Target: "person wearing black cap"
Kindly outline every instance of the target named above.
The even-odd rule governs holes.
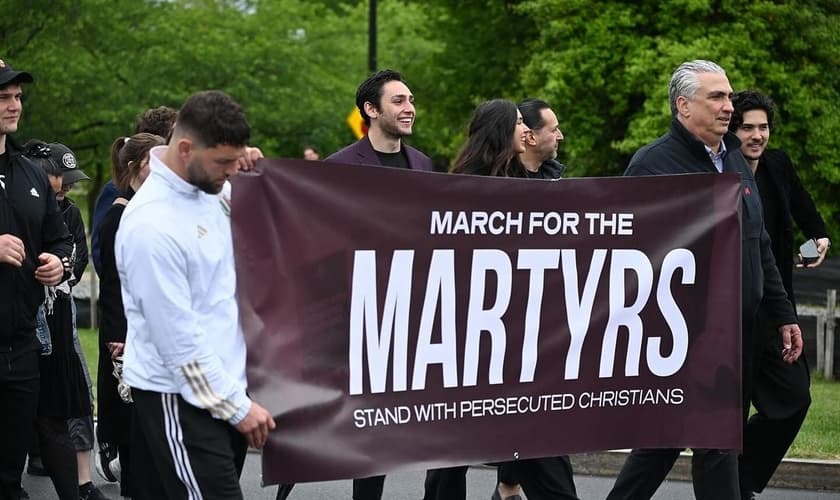
[[[53,189],[65,222],[74,240],[74,248],[70,262],[72,274],[56,287],[50,287],[45,307],[47,323],[51,338],[52,354],[40,358],[41,381],[37,425],[42,462],[53,483],[59,498],[103,499],[103,495],[93,486],[90,476],[91,451],[93,447],[93,429],[90,384],[83,356],[76,347],[75,312],[71,289],[78,281],[87,266],[88,256],[84,226],[80,210],[66,195],[73,183],[88,178],[77,166],[76,158],[72,151],[62,144],[31,140],[24,145],[24,155],[45,171]]]
[[[74,153],[65,145],[58,143],[52,143],[48,145],[51,151],[50,159],[60,170],[61,187],[56,197],[66,223],[74,239],[76,256],[72,275],[68,281],[72,288],[81,278],[89,260],[89,255],[86,237],[86,230],[81,212],[74,202],[66,195],[78,181],[91,180],[79,167]],[[78,481],[81,499],[95,499],[104,497],[92,483],[90,463],[94,442],[94,431],[92,414],[68,419],[69,433],[75,448],[78,466]],[[87,361],[80,344],[76,327],[76,309],[71,295],[73,327],[73,343],[84,374],[88,392],[93,400],[92,381],[87,366]]]
[[[35,319],[39,305],[44,301],[44,285],[54,286],[70,275],[69,260],[72,250],[72,239],[64,223],[46,174],[23,157],[20,149],[10,136],[17,131],[22,109],[22,84],[34,82],[30,73],[15,70],[0,59],[0,319],[0,444],[0,499],[18,499],[20,495],[20,482],[38,405],[40,345],[35,334]]]

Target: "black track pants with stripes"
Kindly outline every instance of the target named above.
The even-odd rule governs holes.
[[[228,423],[212,417],[207,411],[189,404],[179,395],[144,391],[133,388],[132,395],[134,400],[131,439],[134,495],[135,500],[158,499],[178,500],[243,499],[239,481],[247,450],[247,444],[244,436]]]

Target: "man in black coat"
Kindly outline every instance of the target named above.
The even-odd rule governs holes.
[[[752,392],[753,334],[755,316],[763,300],[781,337],[780,344],[785,349],[784,362],[793,363],[802,353],[802,337],[793,308],[786,295],[770,246],[770,239],[764,228],[763,213],[757,187],[740,149],[740,140],[728,130],[733,109],[731,100],[733,93],[724,70],[714,62],[698,60],[681,64],[672,76],[669,87],[670,104],[673,118],[670,131],[655,141],[641,148],[632,158],[624,175],[657,175],[691,173],[737,172],[741,174],[743,186],[742,205],[742,368],[744,416],[746,417]],[[638,500],[652,497],[680,454],[680,449],[634,449],[624,465],[608,500],[629,499]],[[695,496],[700,500],[738,500],[742,495],[739,485],[737,456],[727,450],[693,449],[692,473]],[[722,289],[720,293],[734,293]]]
[[[741,150],[756,180],[763,204],[765,225],[771,239],[776,265],[780,273],[789,301],[795,305],[792,281],[794,246],[794,219],[806,237],[816,240],[819,256],[815,262],[803,265],[813,268],[821,264],[830,245],[824,223],[811,197],[803,186],[787,154],[782,150],[766,150],[775,122],[775,107],[768,97],[755,91],[747,90],[735,94],[733,101],[734,110],[729,128],[742,141]],[[759,314],[755,332],[758,337],[753,376],[754,386],[752,401],[757,411],[749,420],[744,432],[744,450],[739,462],[741,489],[746,492],[762,492],[798,433],[810,406],[809,371],[804,355],[793,364],[784,363],[779,354],[780,346],[769,312],[762,308]]]
[[[33,79],[29,73],[14,70],[0,59],[0,409],[0,500],[19,499],[21,476],[28,447],[32,439],[39,392],[39,343],[35,334],[36,315],[39,306],[44,300],[44,285],[56,285],[69,275],[69,260],[72,250],[72,240],[55,200],[55,195],[44,172],[22,157],[21,150],[9,135],[17,131],[22,108],[22,83],[31,83]]]
[[[525,169],[529,178],[533,178],[553,180],[560,178],[565,170],[565,166],[556,160],[558,147],[564,139],[556,114],[546,102],[540,99],[526,98],[517,105],[524,122],[530,130],[527,134],[525,144],[525,152],[520,154],[519,158]]]

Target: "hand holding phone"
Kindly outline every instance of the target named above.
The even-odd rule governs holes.
[[[800,264],[806,266],[816,263],[819,259],[820,255],[816,241],[812,239],[807,240],[800,246],[799,251]]]

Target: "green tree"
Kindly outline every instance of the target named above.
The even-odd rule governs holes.
[[[194,91],[216,88],[227,91],[244,105],[254,127],[254,140],[269,156],[299,156],[302,143],[315,142],[328,152],[352,140],[344,122],[347,96],[353,95],[357,81],[364,75],[362,38],[351,29],[361,16],[361,9],[342,6],[330,10],[317,2],[278,0],[270,2],[218,1],[146,1],[62,0],[54,2],[12,2],[11,11],[27,13],[23,17],[0,21],[8,24],[0,39],[9,51],[1,55],[16,66],[34,73],[37,82],[28,88],[20,137],[35,137],[67,143],[77,154],[81,167],[94,179],[87,187],[90,204],[110,174],[109,150],[114,138],[129,134],[137,116],[146,108],[164,105],[176,107]],[[35,15],[49,10],[50,16]],[[356,70],[358,77],[347,78]]]
[[[672,71],[682,62],[693,59],[711,59],[725,67],[734,89],[759,88],[771,95],[780,107],[780,124],[770,143],[790,152],[804,181],[815,195],[835,235],[838,229],[840,156],[833,143],[840,127],[838,108],[838,21],[838,1],[789,2],[764,0],[746,3],[699,0],[638,1],[528,0],[521,3],[519,11],[535,20],[541,28],[520,76],[526,91],[544,97],[556,108],[566,138],[565,149],[571,175],[620,175],[635,149],[666,131],[670,117],[666,87]]]
[[[525,60],[528,49],[528,41],[535,36],[534,24],[530,18],[514,10],[515,1],[481,0],[466,2],[453,2],[445,0],[430,0],[422,5],[429,24],[425,35],[437,43],[426,59],[416,58],[405,65],[405,69],[412,88],[418,99],[418,123],[416,137],[411,139],[435,159],[438,168],[446,169],[464,141],[466,126],[473,111],[480,102],[494,98],[507,98],[518,102],[525,95],[519,77],[519,69]]]

